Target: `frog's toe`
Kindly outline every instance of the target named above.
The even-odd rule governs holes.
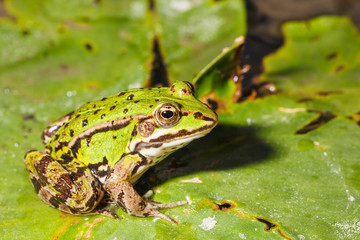
[[[156,209],[162,209],[173,208],[175,207],[185,205],[190,203],[187,201],[180,201],[169,203],[165,203],[165,204],[153,201],[149,201],[147,202],[156,207]]]
[[[116,220],[119,220],[119,216],[117,215],[118,214],[110,210],[100,209],[102,210],[99,210],[95,211],[95,214],[99,214],[112,218]]]
[[[158,217],[163,219],[173,224],[174,225],[178,224],[178,221],[160,212],[157,212],[159,213],[154,216],[157,217]]]
[[[158,210],[163,209],[171,208],[187,204],[189,203],[186,201],[178,201],[176,202],[163,204],[158,202],[152,201],[148,201],[147,204],[147,213],[145,210],[144,215],[145,216],[152,216],[161,218],[170,222],[175,225],[175,224],[179,223],[176,220],[158,211]]]

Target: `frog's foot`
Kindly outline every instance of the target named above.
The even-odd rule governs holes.
[[[149,213],[149,216],[159,217],[172,223],[173,224],[177,224],[178,222],[172,218],[158,211],[158,210],[172,208],[184,205],[189,203],[186,201],[180,201],[169,203],[163,204],[158,202],[152,201],[147,201],[147,206],[144,211],[144,216],[147,216],[147,213]]]
[[[90,170],[79,163],[73,161],[71,167],[70,165],[67,169],[65,164],[61,164],[45,153],[37,151],[31,151],[26,154],[24,162],[27,170],[28,170],[30,178],[40,198],[47,204],[64,212],[79,215],[86,215],[93,214],[92,212],[101,200],[103,196],[103,192],[100,185],[97,181],[91,174]]]

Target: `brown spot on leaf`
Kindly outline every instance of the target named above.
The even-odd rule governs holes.
[[[216,203],[216,208],[213,210],[217,211],[221,211],[225,212],[229,210],[230,209],[231,209],[235,208],[236,204],[231,201],[224,201],[220,203]]]
[[[26,36],[30,35],[30,31],[27,29],[23,29],[21,32],[22,35]]]
[[[337,116],[329,112],[325,112],[316,110],[310,110],[307,112],[316,112],[320,114],[320,116],[304,126],[301,129],[297,130],[295,134],[305,134],[318,128],[331,120]]]
[[[357,112],[352,115],[348,116],[347,117],[347,118],[355,123],[359,126],[360,126],[360,112]]]
[[[258,218],[254,218],[260,222],[265,224],[266,226],[265,231],[269,231],[268,232],[277,227],[278,227],[277,224],[273,223],[273,222],[264,218],[256,217]]]
[[[344,92],[337,90],[331,90],[329,91],[319,91],[315,93],[322,96],[327,96],[333,94],[340,94]]]
[[[92,50],[93,52],[94,46],[90,43],[88,42],[84,44],[84,46],[86,50],[91,52]]]
[[[335,52],[328,54],[326,57],[327,60],[330,60],[336,58],[338,54]]]
[[[335,73],[339,73],[340,71],[344,70],[345,66],[344,65],[340,65],[335,69]]]
[[[35,120],[35,116],[32,114],[24,114],[23,116],[23,120],[27,121],[28,120]]]
[[[65,70],[64,71],[69,69],[69,66],[66,64],[60,64],[59,67],[61,70]]]
[[[313,100],[313,99],[309,97],[305,97],[303,98],[302,98],[298,100],[297,99],[297,103],[307,102]]]

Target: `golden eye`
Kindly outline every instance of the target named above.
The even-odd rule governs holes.
[[[179,122],[180,118],[180,113],[179,115],[180,109],[175,105],[170,103],[166,103],[161,105],[155,110],[155,117],[157,124],[161,127],[165,128],[169,128],[176,125]]]

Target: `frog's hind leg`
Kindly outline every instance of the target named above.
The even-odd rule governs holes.
[[[62,211],[67,213],[83,215],[86,214],[95,214],[100,213],[108,216],[107,212],[97,211],[93,211],[103,197],[103,191],[100,184],[98,182],[91,174],[89,169],[73,162],[76,165],[67,169],[48,155],[48,154],[37,151],[31,151],[26,154],[24,162],[29,175],[39,197],[47,204]]]
[[[44,130],[41,137],[44,144],[46,144],[51,139],[53,135],[55,135],[59,128],[62,126],[70,119],[74,112],[72,112],[62,117],[56,121],[54,122],[45,129]]]

